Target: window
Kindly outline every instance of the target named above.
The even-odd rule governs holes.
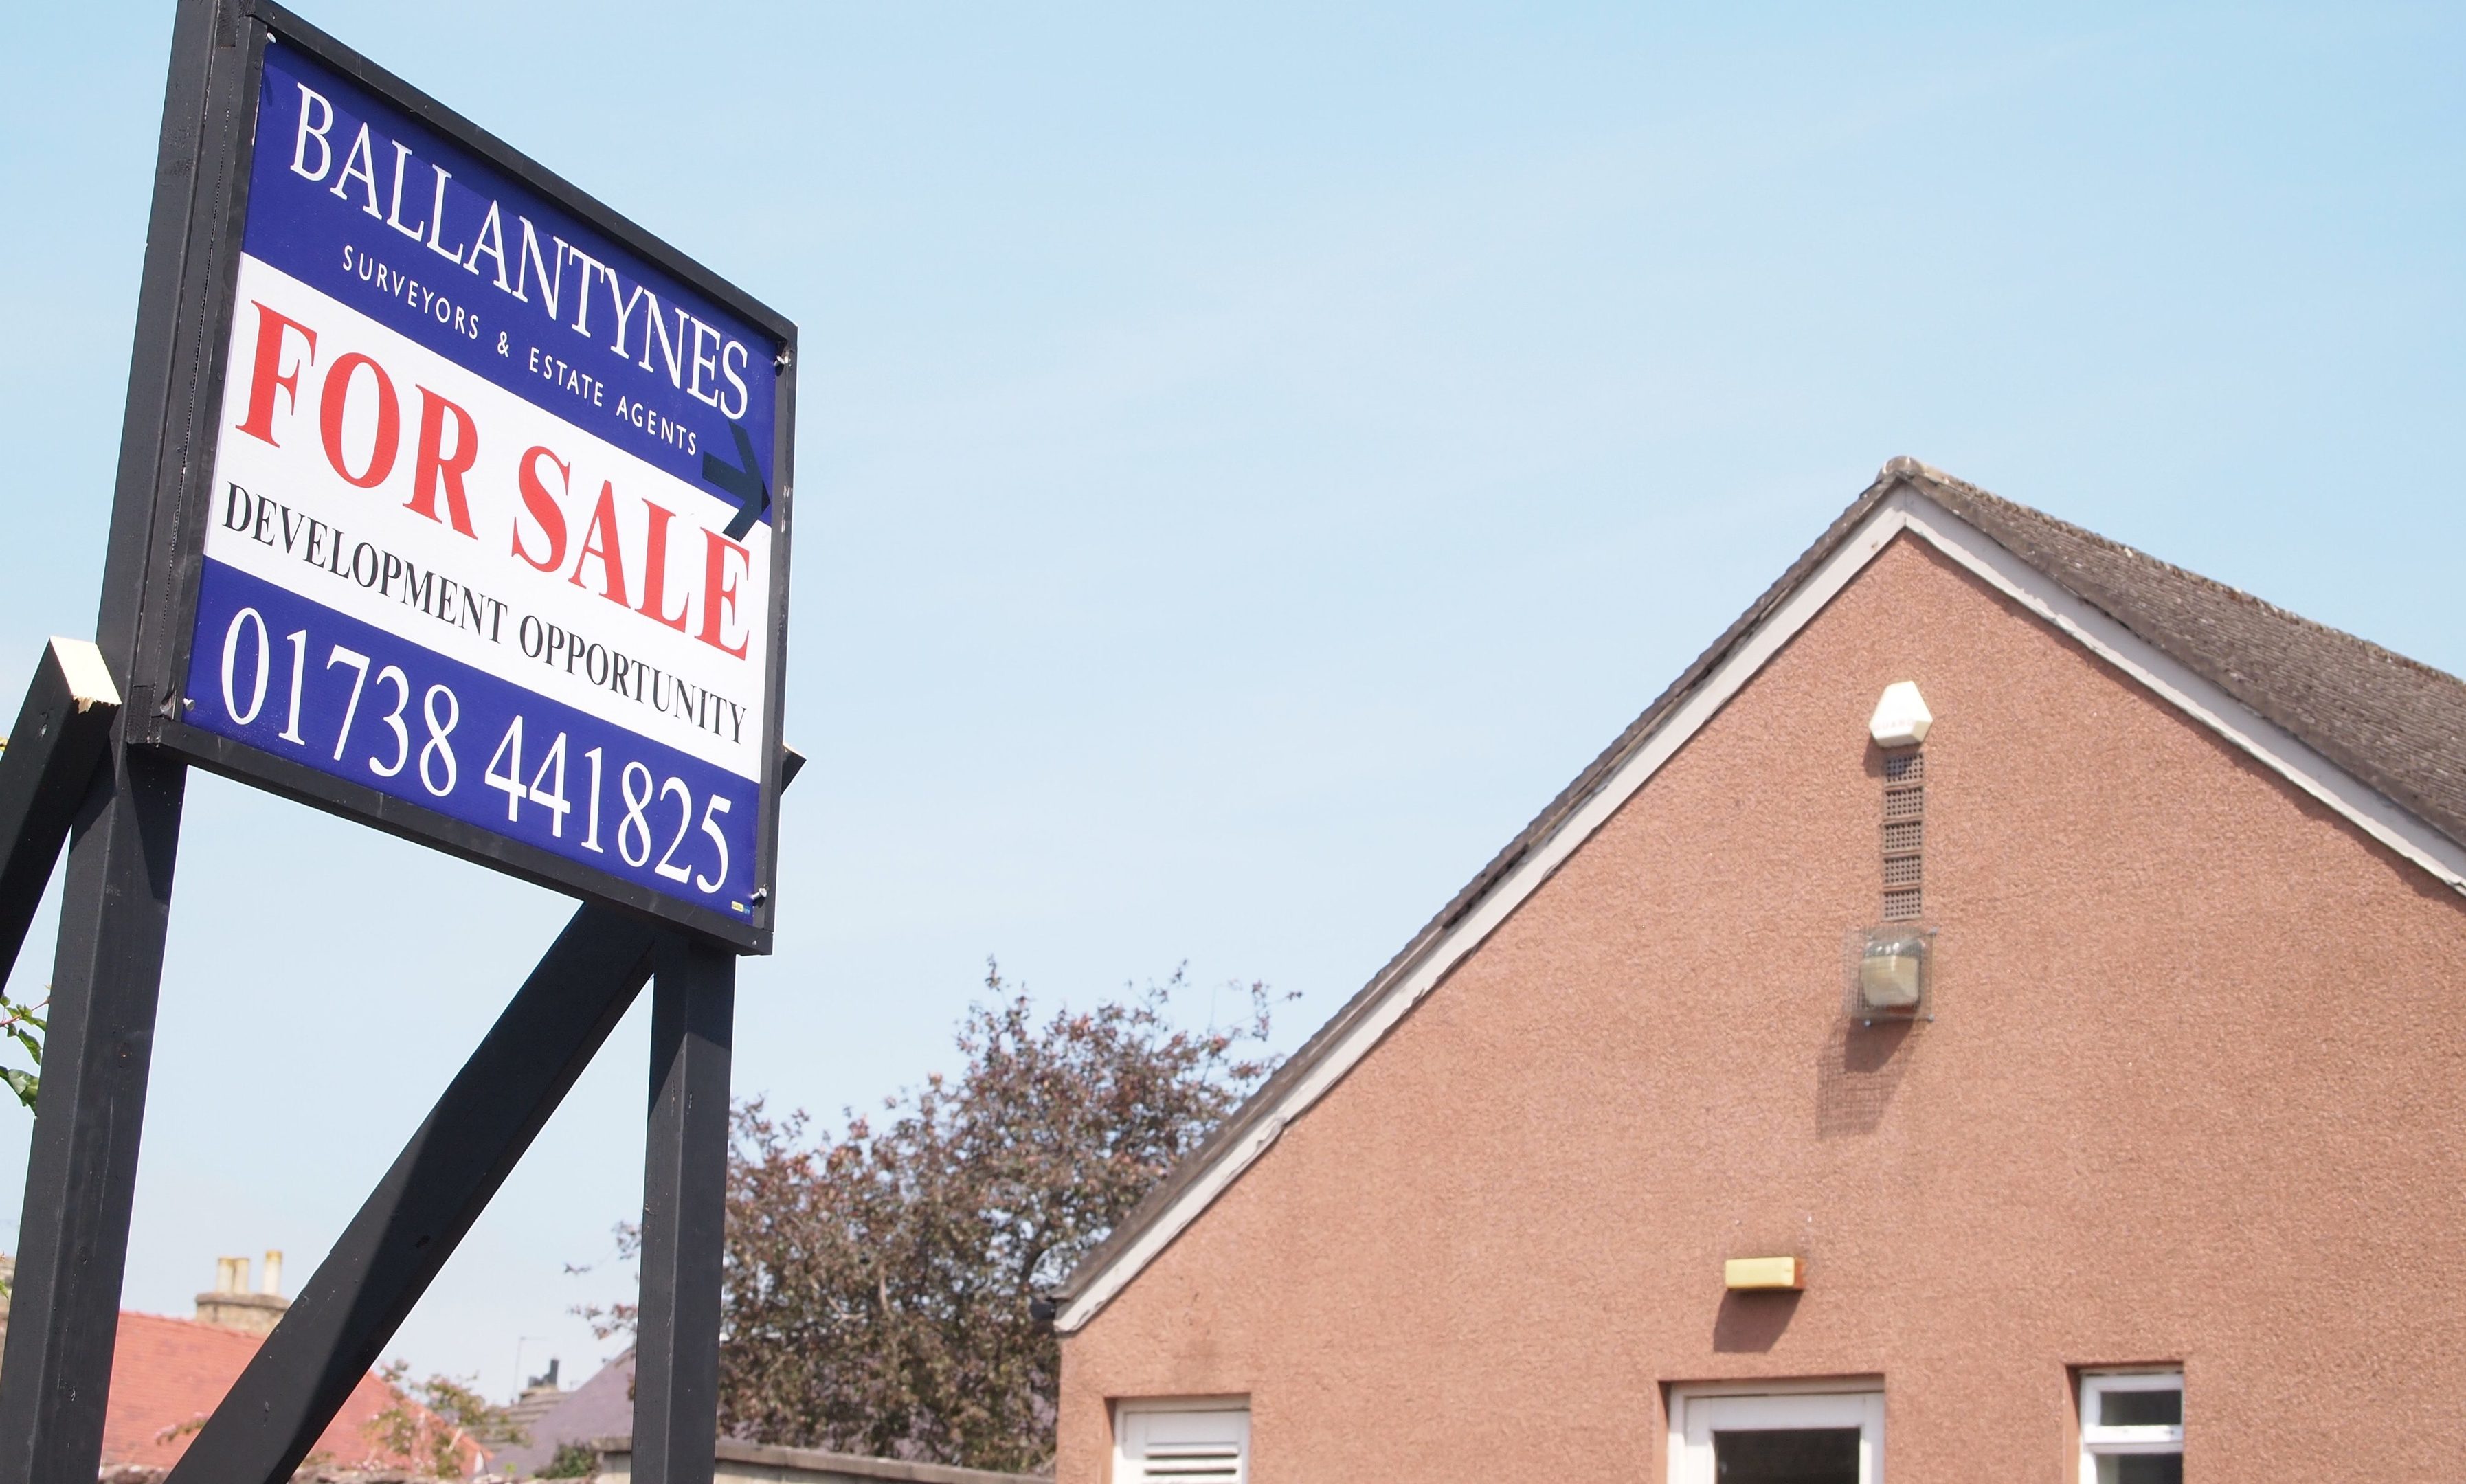
[[[2180,1368],[2083,1373],[2080,1385],[2081,1484],[2181,1484],[2184,1430],[2184,1378]]]
[[[1883,1395],[1879,1389],[1833,1383],[1681,1387],[1671,1396],[1670,1484],[1882,1484]]]
[[[1246,1399],[1215,1400],[1127,1401],[1116,1403],[1113,1484],[1243,1484],[1248,1477],[1249,1413]]]

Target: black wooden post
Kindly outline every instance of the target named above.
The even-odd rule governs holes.
[[[78,816],[69,852],[41,1087],[29,1160],[5,1363],[0,1363],[0,1482],[29,1484],[93,1478],[99,1468],[185,779],[181,764],[114,741],[111,767],[97,778]]]
[[[181,0],[176,12],[96,641],[124,705],[73,822],[43,1075],[30,1154],[6,1358],[0,1364],[0,1484],[67,1484],[98,1473],[186,775],[179,760],[131,744],[163,700],[136,679],[168,673],[178,616],[152,610],[178,545],[176,524],[218,391],[207,371],[219,284],[229,281],[234,197],[227,175],[243,124],[248,51],[211,0]]]
[[[672,932],[663,933],[656,956],[649,1113],[636,1371],[632,1475],[637,1484],[711,1484],[714,1465],[725,1196],[736,957],[732,952]]]

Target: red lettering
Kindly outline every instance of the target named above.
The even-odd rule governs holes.
[[[691,600],[689,595],[673,617],[664,613],[664,593],[667,560],[667,533],[674,513],[645,500],[649,518],[642,597],[638,611],[683,633],[686,631]]]
[[[477,431],[468,413],[423,387],[419,387],[422,406],[413,495],[406,507],[434,521],[437,519],[435,500],[440,486],[445,494],[451,524],[460,533],[475,538],[462,482],[478,454]],[[454,451],[449,456],[442,451],[445,418],[450,414],[456,427]]]
[[[727,570],[726,554],[732,551],[750,573],[750,551],[718,532],[706,529],[706,552],[704,590],[704,618],[698,639],[740,660],[747,656],[748,640],[741,640],[732,647],[724,642],[724,611],[730,617],[738,597],[738,588]]]
[[[535,446],[527,451],[518,464],[518,481],[523,503],[549,541],[550,554],[544,560],[533,558],[525,545],[518,521],[513,529],[512,551],[539,571],[549,573],[561,567],[567,539],[566,525],[558,500],[548,492],[537,471],[537,461],[543,458],[559,469],[562,483],[570,489],[571,468],[546,447]]]
[[[254,300],[259,321],[252,375],[248,415],[237,430],[275,445],[272,428],[275,390],[279,388],[291,394],[291,404],[296,410],[297,383],[301,369],[312,362],[316,344],[315,331]],[[283,333],[286,329],[298,332],[307,344],[302,364],[287,374],[279,373]]]
[[[369,356],[355,352],[339,357],[327,373],[321,397],[321,426],[325,453],[336,473],[357,487],[371,488],[382,483],[391,471],[398,452],[399,407],[391,380],[381,367]],[[349,390],[359,370],[365,366],[374,376],[378,399],[375,436],[367,469],[356,476],[347,466],[343,442],[344,419]]]
[[[602,596],[620,606],[628,606],[612,483],[604,483],[571,579],[577,588],[583,586],[582,571],[584,563],[595,555],[600,559],[603,567]]]

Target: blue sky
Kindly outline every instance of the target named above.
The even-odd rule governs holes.
[[[1333,1010],[1900,452],[2455,672],[2466,318],[2466,15],[2454,7],[1824,8],[420,4],[303,2],[304,13],[784,310],[802,325],[798,541],[787,731],[814,761],[785,807],[779,954],[742,974],[738,1087],[829,1115],[951,1066],[950,1033],[993,955],[1041,997],[1082,1001],[1190,964],[1194,1022],[1229,978],[1298,992],[1278,1037],[1289,1046]],[[296,1288],[567,912],[554,896],[202,775],[191,783],[125,1299],[183,1314],[220,1254],[285,1248]],[[169,29],[168,4],[34,9],[0,60],[0,304],[14,353],[0,359],[11,475],[0,551],[0,668],[92,626]],[[401,1334],[393,1353],[503,1391],[555,1354],[572,1377],[607,1353],[569,1309],[623,1292],[608,1230],[639,1204],[644,1025],[626,1024]],[[0,1247],[13,1247],[27,1118],[0,1111]],[[38,994],[50,960],[47,913],[12,985]]]

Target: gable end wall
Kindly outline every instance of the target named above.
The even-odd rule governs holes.
[[[2195,1476],[2287,1476],[2371,1460],[2381,1477],[2434,1476],[2466,1449],[2451,1398],[2466,1388],[2456,1285],[2466,1022],[2458,899],[2420,867],[2122,675],[1932,547],[1903,534],[1859,574],[1531,897],[1084,1328],[1065,1338],[1061,1481],[1102,1479],[1112,1397],[1243,1393],[1253,1398],[1256,1481],[1539,1476],[1660,1479],[1666,1383],[1766,1376],[1884,1375],[1893,1478],[2068,1479],[2068,1365],[2182,1360],[2188,1369]],[[1877,915],[1878,759],[1863,725],[1884,685],[1917,679],[1939,718],[1927,748],[1927,919],[1941,929],[1938,1020],[1898,1040],[1844,1029],[1843,939]],[[1807,1259],[1808,1291],[1796,1300],[1723,1295],[1722,1258],[1784,1252]]]

